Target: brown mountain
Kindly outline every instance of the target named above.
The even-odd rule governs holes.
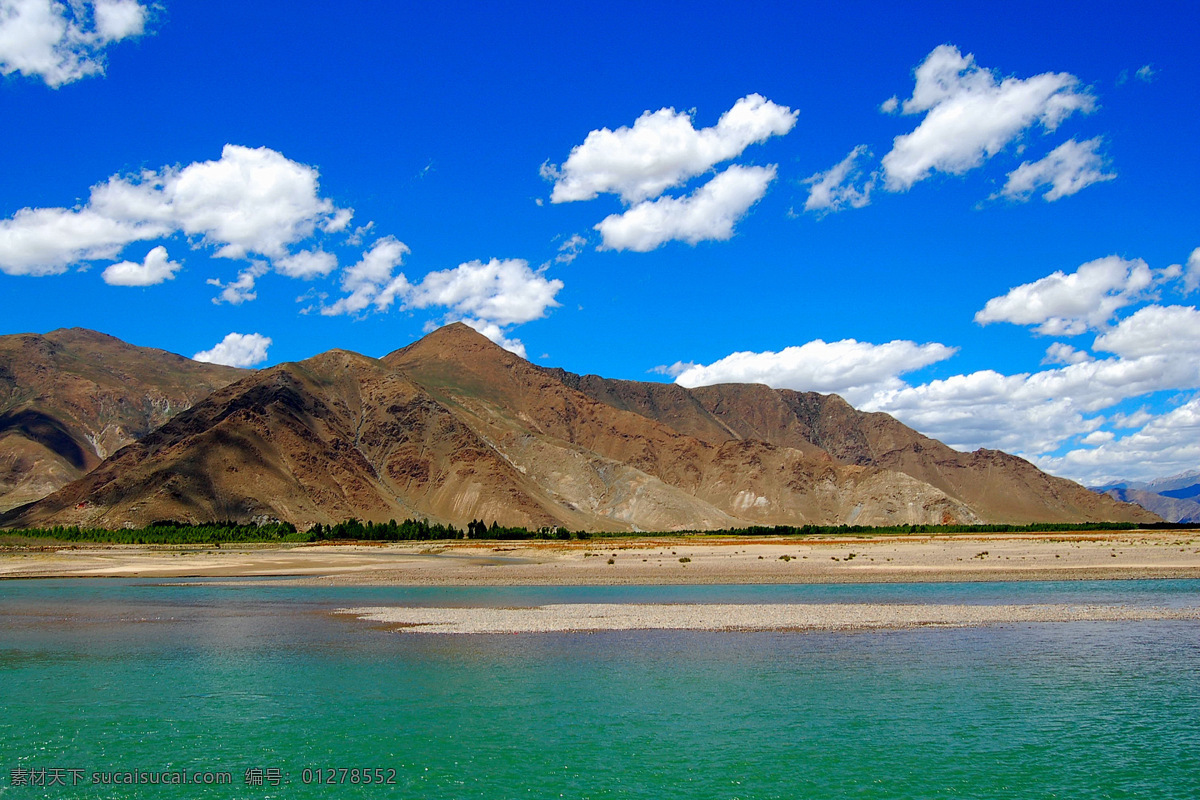
[[[1000,451],[981,449],[967,454],[914,431],[887,414],[857,411],[838,396],[773,389],[760,384],[729,384],[687,389],[671,384],[644,383],[575,375],[558,370],[547,370],[558,379],[600,401],[642,415],[714,444],[732,440],[756,440],[809,452],[826,452],[842,463],[883,468],[900,472],[937,488],[969,507],[982,518],[996,523],[1059,522],[1111,519],[1143,520],[1130,516],[1110,517],[1115,511],[1108,503],[1096,504],[1094,493],[1073,482],[1048,475],[1025,460]],[[1127,508],[1120,513],[1137,513]]]
[[[201,363],[159,350],[133,346],[110,336],[83,329],[60,329],[44,335],[22,334],[0,336],[0,511],[40,498],[82,476],[115,451],[146,434],[214,390],[246,374],[246,370]]]
[[[835,397],[778,392],[759,386],[724,386],[701,390],[576,376],[531,365],[458,323],[378,360],[340,351],[258,372],[224,388],[107,460],[85,478],[3,519],[5,525],[84,524],[110,526],[169,518],[192,520],[273,517],[304,525],[356,517],[375,520],[419,516],[461,524],[476,518],[529,527],[548,525],[601,530],[710,528],[758,524],[904,523],[1154,518],[1145,512],[1043,474],[1027,463],[999,453],[958,454],[882,415],[862,415]],[[968,486],[976,480],[1020,497],[989,500],[987,486]],[[1087,507],[1075,498],[1075,489],[1092,499]],[[985,499],[975,509],[965,497]]]

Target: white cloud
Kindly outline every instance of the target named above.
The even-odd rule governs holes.
[[[666,108],[653,112],[647,111],[630,127],[622,127],[614,131],[604,128],[590,132],[581,145],[575,146],[560,170],[548,164],[543,166],[542,176],[555,179],[550,202],[557,203],[591,199],[602,193],[617,193],[625,203],[636,203],[656,197],[668,188],[680,185],[720,163],[739,156],[749,145],[764,141],[774,135],[785,135],[794,126],[798,113],[754,93],[737,101],[731,109],[722,115],[716,126],[697,131],[689,114]]]
[[[170,226],[156,221],[115,219],[85,207],[78,209],[21,209],[10,219],[0,220],[0,270],[11,275],[41,276],[59,274],[76,262],[117,258],[124,247],[132,242],[163,237],[171,232]]]
[[[1018,397],[1016,393],[1028,381],[1029,375],[1006,376],[991,370],[977,372],[881,392],[861,405],[862,410],[889,413],[920,432],[958,449],[969,450],[984,446],[1020,453],[1050,451],[1064,440],[1081,432],[1095,429],[1099,425],[1088,422],[1073,403],[1062,398]]]
[[[812,185],[805,206],[805,211],[838,211],[846,207],[861,208],[869,204],[871,191],[874,186],[874,177],[861,184],[861,188],[855,188],[854,183],[861,180],[862,174],[856,163],[861,156],[869,158],[871,154],[865,145],[858,145],[843,160],[826,172],[818,172],[803,182]]]
[[[1051,188],[1043,195],[1043,199],[1049,202],[1074,194],[1092,184],[1115,179],[1116,173],[1103,173],[1104,161],[1097,151],[1102,140],[1097,137],[1081,143],[1073,139],[1057,147],[1041,160],[1034,162],[1024,162],[1015,170],[1008,174],[1008,179],[1000,194],[1008,198],[1023,201],[1039,188],[1047,185]]]
[[[125,261],[108,266],[102,274],[103,280],[110,285],[123,286],[145,286],[156,285],[174,279],[176,272],[182,267],[181,263],[169,261],[166,247],[159,245],[150,250],[141,264]]]
[[[408,291],[409,285],[404,275],[393,276],[394,269],[401,265],[404,257],[411,251],[405,244],[390,236],[378,240],[359,262],[343,270],[341,286],[347,294],[332,305],[321,309],[322,315],[329,316],[360,313],[373,305],[379,310],[385,310],[391,305],[397,295],[402,295]]]
[[[879,109],[882,113],[889,114],[894,114],[899,108],[899,100],[897,96],[894,95],[881,103]]]
[[[578,256],[587,242],[585,238],[578,234],[574,234],[567,239],[558,249],[558,254],[555,258],[555,263],[569,264],[573,262]]]
[[[347,295],[320,310],[323,315],[358,314],[371,308],[384,312],[398,301],[402,309],[444,308],[447,312],[445,321],[464,321],[505,348],[524,356],[524,349],[519,340],[508,339],[502,328],[544,317],[547,309],[559,306],[554,296],[565,286],[561,280],[547,280],[541,272],[532,270],[526,261],[519,259],[493,259],[487,262],[471,261],[450,269],[428,273],[420,282],[413,283],[402,273],[394,273],[410,250],[391,236],[378,241],[359,262],[343,271],[341,285]]]
[[[54,88],[104,71],[104,49],[112,43],[144,34],[148,9],[134,0],[96,0],[90,3],[80,0],[64,3],[53,0],[0,0],[0,75],[15,73],[38,78]]]
[[[880,392],[863,404],[864,410],[888,412],[916,429],[960,449],[992,447],[1018,453],[1034,454],[1051,452],[1075,435],[1089,433],[1102,425],[1103,420],[1091,416],[1124,400],[1161,391],[1200,388],[1200,358],[1149,355],[1130,359],[1119,358],[1085,361],[1039,372],[1004,375],[990,369]]]
[[[449,270],[431,272],[418,284],[413,285],[404,296],[404,307],[422,309],[438,306],[447,308],[454,314],[504,326],[524,323],[544,317],[547,309],[559,306],[554,296],[565,286],[561,280],[547,280],[542,273],[531,270],[527,262],[521,259],[492,259],[488,262],[471,261]]]
[[[1043,335],[1077,335],[1089,329],[1098,329],[1107,325],[1116,311],[1141,299],[1154,282],[1153,273],[1142,259],[1129,261],[1114,255],[1082,264],[1076,272],[1068,275],[1059,271],[1039,280],[1013,288],[1005,295],[993,298],[975,316],[975,321],[980,324],[1007,322],[1019,325],[1036,325],[1035,331]]]
[[[518,339],[508,337],[500,326],[495,323],[471,318],[458,320],[471,327],[501,347],[524,359],[528,359],[525,345]]]
[[[1184,290],[1185,293],[1191,293],[1200,287],[1200,246],[1192,251],[1187,261],[1186,269],[1183,274]]]
[[[1061,364],[1066,365],[1086,362],[1093,359],[1087,352],[1078,350],[1072,346],[1061,342],[1055,342],[1047,347],[1043,364]]]
[[[257,333],[248,334],[230,333],[219,343],[209,350],[198,352],[193,357],[195,361],[247,368],[261,363],[268,358],[267,350],[272,343],[272,339]]]
[[[300,251],[275,261],[274,266],[276,271],[288,277],[303,279],[308,279],[328,275],[337,268],[337,258],[332,254],[320,249]]]
[[[916,130],[894,138],[892,150],[882,159],[886,188],[892,191],[906,190],[935,171],[961,175],[999,152],[1031,126],[1039,123],[1048,131],[1053,131],[1063,119],[1076,111],[1088,112],[1094,108],[1094,98],[1080,87],[1077,77],[1064,73],[1045,73],[1025,79],[1010,77],[999,81],[992,71],[979,68],[970,54],[964,57],[956,47],[944,44],[934,49],[916,70],[914,94],[901,105],[904,114],[926,113]]]
[[[732,165],[695,191],[692,195],[682,198],[667,197],[641,202],[622,214],[611,215],[594,227],[602,234],[604,249],[648,252],[670,240],[680,240],[694,245],[704,240],[726,240],[732,237],[734,226],[763,195],[776,174],[776,167],[750,167]]]
[[[1150,356],[1173,356],[1179,358],[1200,359],[1200,312],[1194,307],[1148,305],[1122,320],[1111,330],[1098,337],[1093,345],[1096,350],[1113,353],[1125,359],[1134,359]]]
[[[348,226],[353,217],[353,209],[341,208],[336,211],[322,223],[321,229],[327,233],[338,233],[344,231]]]
[[[1108,422],[1113,428],[1120,429],[1126,429],[1141,428],[1156,417],[1143,407],[1132,414],[1128,414],[1121,412],[1112,415],[1108,417]]]
[[[827,343],[820,339],[798,346],[788,347],[778,352],[736,352],[709,365],[677,365],[665,369],[670,371],[680,366],[687,366],[676,375],[676,383],[688,388],[723,383],[762,383],[772,387],[840,394],[853,404],[865,401],[884,389],[903,385],[897,376],[950,358],[957,350],[938,343],[921,344],[898,340],[879,345],[849,339]]]
[[[1140,430],[1087,449],[1073,449],[1061,456],[1038,458],[1037,463],[1043,468],[1091,485],[1097,485],[1118,480],[1145,480],[1195,469],[1200,462],[1200,397],[1193,397],[1181,405],[1160,416],[1145,421]]]
[[[217,278],[208,279],[206,283],[222,289],[221,293],[213,300],[214,305],[224,302],[233,305],[240,305],[245,302],[252,301],[257,298],[256,287],[256,280],[267,272],[268,268],[265,262],[257,261],[240,271],[236,280],[229,283],[224,283]]]
[[[1148,83],[1153,81],[1157,73],[1150,64],[1146,64],[1138,69],[1135,74],[1138,79]]]
[[[217,256],[240,259],[256,254],[275,260],[289,258],[289,247],[310,237],[318,227],[345,227],[348,211],[319,196],[318,173],[314,168],[291,161],[272,149],[225,145],[220,159],[128,176],[115,176],[92,188],[88,202],[80,208],[21,209],[12,218],[0,221],[0,270],[12,274],[44,275],[61,273],[76,262],[116,257],[131,242],[160,238],[176,232],[201,237],[202,242],[217,248]]]
[[[687,362],[677,361],[670,365],[660,365],[648,370],[652,373],[666,375],[672,378],[676,378],[690,369],[700,366],[694,362]]]
[[[1105,430],[1096,430],[1082,438],[1079,443],[1083,444],[1093,446],[1107,443],[1115,439],[1115,433]]]

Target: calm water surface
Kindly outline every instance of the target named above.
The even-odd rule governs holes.
[[[0,582],[0,796],[6,798],[259,797],[548,798],[929,798],[1200,798],[1200,625],[1190,622],[1049,623],[862,633],[765,633],[655,632],[461,636],[401,634],[329,612],[336,608],[366,605],[533,605],[556,602],[771,602],[1093,603],[1170,606],[1198,604],[1200,581],[1168,581],[780,586],[437,588],[179,585],[175,582],[38,580]],[[134,771],[229,772],[230,786],[93,786],[91,774]],[[348,772],[333,786],[305,782],[332,768],[383,770],[393,785],[362,785]],[[14,785],[25,771],[60,770],[67,786]],[[246,785],[247,770],[264,770],[264,786]]]

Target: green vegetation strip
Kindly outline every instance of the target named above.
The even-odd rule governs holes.
[[[1062,523],[1038,523],[1026,525],[979,525],[817,526],[766,526],[706,531],[639,532],[595,533],[548,527],[532,530],[473,521],[464,528],[410,519],[400,522],[372,523],[353,519],[333,525],[316,525],[305,531],[299,531],[291,523],[273,522],[260,525],[229,522],[194,524],[167,520],[153,523],[145,527],[112,530],[95,528],[57,527],[0,531],[0,543],[69,542],[144,544],[300,543],[327,541],[418,541],[471,539],[482,540],[568,540],[639,538],[658,536],[793,537],[855,535],[933,535],[999,533],[1088,532],[1139,530],[1171,530],[1195,528],[1194,524],[1159,523],[1145,524],[1106,522],[1072,524]]]

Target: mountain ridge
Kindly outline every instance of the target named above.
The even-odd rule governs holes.
[[[34,500],[86,474],[112,453],[156,428],[175,414],[246,373],[236,368],[200,363],[163,350],[135,346],[109,335],[81,328],[61,328],[45,334],[26,333],[0,336],[0,511]]]
[[[663,530],[724,528],[760,524],[888,524],[1114,520],[1153,521],[1154,516],[1040,472],[1021,459],[991,451],[961,454],[886,417],[856,411],[839,397],[740,385],[695,389],[582,376],[530,364],[458,322],[378,359],[338,350],[263,370],[223,387],[49,497],[0,517],[0,525],[86,524],[111,527],[169,518],[185,520],[275,518],[304,526],[356,517],[373,521],[416,516],[460,525],[475,518],[532,528],[554,526],[593,530]],[[1018,497],[976,509],[963,498],[963,485],[986,475],[998,491]]]

